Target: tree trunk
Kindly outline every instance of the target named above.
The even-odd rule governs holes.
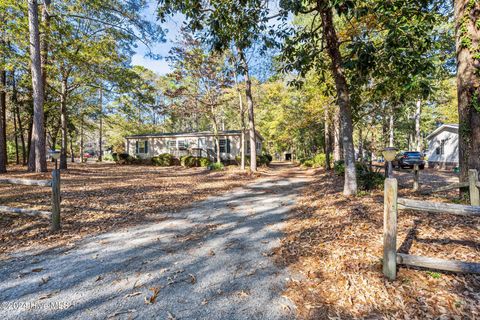
[[[216,150],[217,163],[221,163],[220,148],[218,130],[218,124],[217,120],[215,116],[214,108],[212,105],[210,110],[212,123],[213,127]]]
[[[343,194],[348,197],[357,193],[357,187],[354,149],[353,138],[353,127],[350,102],[349,92],[342,64],[342,58],[339,47],[339,42],[333,22],[332,8],[324,8],[321,12],[324,37],[326,40],[328,52],[331,59],[331,67],[333,76],[335,80],[337,95],[337,101],[341,114],[342,132],[345,166],[345,178]]]
[[[386,112],[384,112],[382,118],[382,136],[381,140],[383,141],[383,147],[388,147],[389,144],[386,138],[388,133],[389,122],[389,118]]]
[[[14,130],[14,138],[15,150],[15,154],[16,164],[19,165],[20,163],[19,153],[18,138],[18,132],[17,119],[16,114],[15,105],[13,105],[12,114],[13,114]]]
[[[62,138],[60,160],[60,169],[67,170],[67,155],[68,141],[67,136],[68,138],[67,117],[67,94],[68,96],[67,87],[67,79],[65,78],[62,82],[61,88],[60,103],[61,110],[60,110]]]
[[[422,151],[422,147],[421,130],[420,126],[421,120],[421,100],[419,99],[416,104],[415,121],[415,150],[420,151]]]
[[[341,134],[341,126],[340,111],[336,108],[334,116],[334,130],[333,134],[334,140],[334,148],[333,152],[334,160],[335,162],[343,160],[343,152]]]
[[[393,110],[392,113],[389,118],[389,147],[394,147],[394,119]]]
[[[363,132],[361,124],[360,125],[358,129],[359,140],[358,149],[358,160],[363,162],[364,158],[364,149],[363,136]]]
[[[16,83],[15,74],[13,70],[12,73],[12,103],[14,107],[15,113],[14,111],[14,116],[16,116],[18,126],[18,130],[20,138],[22,151],[22,163],[24,166],[27,162],[27,156],[25,140],[23,127],[20,115],[20,110],[18,102]]]
[[[25,165],[26,163],[26,155],[25,142],[23,128],[20,115],[20,111],[18,103],[18,94],[16,85],[15,70],[12,70],[11,74],[12,88],[12,95],[11,99],[13,108],[13,113],[16,126],[17,127],[15,131],[16,133],[16,148],[17,164],[19,164],[18,140],[18,136],[20,138],[22,150],[22,164]]]
[[[98,150],[99,148],[98,161],[101,162],[102,162],[103,149],[102,150],[103,138],[103,93],[102,88],[100,88],[99,95],[99,106],[100,110],[99,117],[99,143]]]
[[[84,163],[84,118],[82,114],[80,133],[80,155],[81,163]],[[129,152],[128,147],[126,151],[128,154]]]
[[[73,138],[74,137],[70,136],[70,150],[71,162],[74,163],[75,161],[74,151],[73,144]]]
[[[257,170],[256,155],[256,135],[254,119],[254,107],[252,94],[251,87],[251,80],[250,80],[248,64],[244,55],[243,50],[239,49],[239,55],[243,70],[246,88],[246,94],[248,113],[249,124],[250,156],[250,170],[253,172]]]
[[[44,23],[44,29],[41,36],[40,40],[41,52],[41,61],[42,79],[44,92],[44,96],[45,102],[47,99],[46,94],[47,80],[47,76],[46,67],[48,64],[48,52],[49,48],[48,41],[50,23],[50,19],[49,8],[52,0],[44,0],[42,10],[42,19]]]
[[[6,143],[7,145],[6,134],[6,70],[0,70],[0,173],[5,173],[6,171],[8,157],[7,154],[7,148]]]
[[[241,161],[240,159],[241,165],[241,170],[245,170],[245,120],[244,115],[245,117],[245,112],[243,104],[243,99],[238,82],[237,75],[237,74],[234,67],[234,76],[236,88],[238,94],[239,100],[240,119],[241,123],[241,140],[240,145]]]
[[[30,158],[35,158],[34,153],[34,148],[32,148],[32,143],[33,123],[33,114],[32,114],[30,119],[29,120],[27,136],[27,154],[28,160],[27,162],[28,166],[28,170],[30,170]],[[33,152],[33,157],[32,155]]]
[[[480,83],[478,73],[478,60],[473,57],[477,54],[477,49],[480,43],[480,31],[476,26],[476,22],[471,20],[476,19],[479,7],[476,1],[472,5],[472,1],[466,0],[456,0],[454,6],[456,26],[457,77],[457,87],[459,122],[459,152],[460,182],[468,182],[468,169],[475,169],[480,170]],[[468,38],[472,41],[470,46],[465,45],[463,40]]]
[[[331,146],[330,139],[330,122],[329,109],[327,105],[324,109],[324,138],[326,162],[326,170],[331,170],[330,161]]]
[[[31,149],[29,161],[29,171],[44,172],[47,172],[45,142],[44,117],[43,102],[44,104],[43,84],[41,68],[40,41],[39,36],[38,5],[37,0],[28,0],[28,13],[30,40],[30,52],[33,94],[34,107]]]

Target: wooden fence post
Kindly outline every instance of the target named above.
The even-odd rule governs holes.
[[[56,231],[60,229],[60,203],[61,199],[60,192],[60,170],[56,169],[52,171],[52,206],[51,225],[51,229],[52,231]]]
[[[470,202],[472,206],[480,206],[480,194],[478,186],[477,188],[478,178],[478,171],[475,169],[470,169],[469,172],[469,184]]]
[[[413,187],[413,191],[418,191],[419,189],[419,165],[415,164],[414,167],[414,176]]]
[[[393,178],[385,178],[384,201],[384,242],[383,265],[383,272],[386,277],[391,280],[395,280],[396,276],[396,255],[397,221],[397,180]]]

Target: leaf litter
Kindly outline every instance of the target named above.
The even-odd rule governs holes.
[[[31,217],[21,217],[0,213],[0,253],[12,253],[38,246],[50,247],[55,246],[61,247],[72,244],[86,236],[100,233],[144,222],[163,220],[198,201],[204,200],[210,196],[224,193],[233,188],[241,186],[255,178],[232,167],[220,172],[213,172],[200,168],[164,167],[133,165],[122,166],[110,163],[86,164],[74,163],[61,173],[62,185],[61,221],[63,229],[59,232],[51,232],[49,221],[44,219]],[[12,207],[27,208],[47,211],[51,209],[50,189],[29,186],[1,185],[0,190],[0,204]],[[36,179],[50,179],[50,173],[27,173],[21,166],[11,166],[5,177]],[[214,227],[210,226],[199,233],[211,231]]]
[[[427,319],[472,319],[480,317],[480,275],[434,272],[402,266],[398,269],[397,281],[386,281],[382,273],[383,238],[383,190],[374,191],[362,197],[346,198],[342,195],[343,179],[318,170],[314,179],[304,190],[287,224],[286,235],[276,253],[277,262],[290,268],[297,277],[289,279],[285,295],[295,303],[299,317],[303,319],[352,318]],[[398,250],[411,254],[475,262],[480,262],[480,232],[479,219],[399,210],[398,221]],[[421,196],[406,189],[400,189],[400,196],[435,201],[453,202],[451,193],[445,198]]]

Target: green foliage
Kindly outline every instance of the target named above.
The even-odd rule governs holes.
[[[378,189],[382,187],[383,187],[385,178],[383,174],[377,172],[365,171],[358,171],[357,169],[357,173],[358,185],[359,190],[365,190],[363,191],[370,190]]]
[[[313,160],[311,159],[306,159],[308,160],[304,160],[302,163],[303,166],[308,167],[313,167],[314,165]]]
[[[180,163],[182,166],[189,167],[207,167],[212,163],[208,158],[202,157],[196,157],[189,155],[187,155],[180,158]]]
[[[153,165],[158,166],[170,166],[174,164],[174,156],[168,153],[164,153],[157,156],[152,157],[151,162],[152,160]]]
[[[202,167],[208,167],[212,162],[211,163],[210,159],[203,157],[197,159],[199,159],[199,166]]]
[[[223,163],[213,162],[215,163],[212,163],[208,166],[209,170],[217,171],[224,170],[224,166]]]
[[[426,270],[426,274],[433,278],[434,279],[439,279],[441,278],[441,274],[437,272],[427,271]]]
[[[334,170],[335,174],[340,175],[338,176],[344,175],[345,171],[345,162],[343,160],[339,160],[334,162]]]
[[[323,153],[318,153],[320,154],[316,154],[313,158],[307,159],[303,159],[301,162],[301,164],[307,167],[319,168],[321,167],[325,168],[326,166],[326,155]]]
[[[198,162],[197,158],[190,155],[188,155],[181,157],[180,160],[181,165],[185,167],[196,167],[198,166]]]
[[[368,165],[362,162],[356,162],[355,165],[357,176],[358,189],[364,191],[377,189],[383,186],[384,182],[384,175],[380,173],[370,171]],[[345,169],[345,165],[343,160],[334,162],[334,173],[340,176],[344,174]]]
[[[268,166],[270,163],[272,159],[272,157],[270,155],[264,154],[263,155],[257,156],[257,165],[264,165]]]
[[[141,160],[136,158],[132,156],[127,153],[114,153],[113,155],[112,153],[112,158],[116,163],[121,164],[137,164],[141,163]]]
[[[270,155],[268,154],[264,154],[256,157],[257,165],[261,165],[260,166],[264,165],[268,166],[273,159],[274,158]],[[247,155],[245,157],[245,165],[248,166],[250,165],[250,157],[251,156]],[[241,157],[240,156],[236,156],[235,159],[238,165],[241,161]]]
[[[116,161],[112,153],[105,153],[102,158],[105,161]]]
[[[7,141],[7,162],[11,162],[15,161],[16,158],[15,145],[13,142]]]

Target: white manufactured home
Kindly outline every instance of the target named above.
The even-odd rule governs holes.
[[[165,133],[158,133],[134,135],[126,137],[126,152],[132,155],[135,155],[143,159],[148,159],[164,153],[169,153],[177,157],[190,154],[197,156],[207,157],[213,160],[216,158],[217,150],[215,140],[215,135],[209,131],[201,132],[187,132]],[[220,146],[219,151],[221,159],[225,161],[235,160],[235,156],[240,156],[241,152],[241,130],[230,130],[228,131],[221,131],[218,133]],[[257,143],[256,148],[257,154],[261,154],[263,138],[258,132],[256,138]],[[245,146],[246,154],[250,154],[250,144],[248,138],[248,133],[245,134]]]
[[[428,145],[428,149],[426,152],[429,167],[440,168],[450,168],[457,167],[459,162],[458,131],[458,124],[445,124],[440,126],[429,135],[427,137]]]

